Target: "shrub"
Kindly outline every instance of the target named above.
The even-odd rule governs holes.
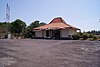
[[[98,39],[100,42],[100,37]]]
[[[73,34],[75,35],[72,35],[73,40],[79,40],[80,37],[82,37],[78,34]]]
[[[93,38],[95,36],[91,34],[90,33],[89,38]]]
[[[84,34],[81,32],[77,33],[81,36]]]
[[[84,40],[88,39],[88,35],[87,34],[83,34],[82,37]]]
[[[98,39],[95,35],[93,38],[93,40],[97,40]]]

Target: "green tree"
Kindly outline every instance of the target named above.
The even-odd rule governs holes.
[[[38,27],[39,25],[40,27],[39,21],[35,21],[33,22],[29,25],[31,29],[34,28]]]
[[[33,31],[32,30],[30,26],[27,26],[25,30],[25,37],[28,38],[32,38]]]
[[[41,22],[39,26],[42,26],[47,24],[45,22]]]
[[[27,27],[25,31],[26,32],[25,35],[26,38],[33,38],[31,37],[35,36],[35,32],[33,32],[33,28],[35,28],[39,26],[40,26],[39,21],[35,21],[33,22],[28,26]]]
[[[15,33],[19,34],[24,33],[24,31],[26,27],[26,23],[23,21],[19,19],[16,19],[15,21],[11,23],[10,33],[11,31],[11,33]]]
[[[10,26],[10,23],[2,22],[0,22],[0,28],[5,29],[10,27],[7,26]]]

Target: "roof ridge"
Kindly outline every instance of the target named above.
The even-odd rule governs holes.
[[[54,23],[60,23],[58,22],[62,23],[60,22],[65,23],[66,23],[61,17],[57,17],[53,19],[49,24]]]

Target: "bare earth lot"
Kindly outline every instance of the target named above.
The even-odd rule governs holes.
[[[1,38],[0,43],[0,67],[100,67],[100,41],[83,41],[61,40],[49,40],[35,39],[31,40],[33,39],[19,40],[8,40],[10,39],[6,40],[4,39],[3,41]]]

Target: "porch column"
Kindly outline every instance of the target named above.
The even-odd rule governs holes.
[[[49,36],[51,39],[52,35],[52,30],[49,30]]]
[[[42,30],[42,36],[44,39],[44,30]]]

